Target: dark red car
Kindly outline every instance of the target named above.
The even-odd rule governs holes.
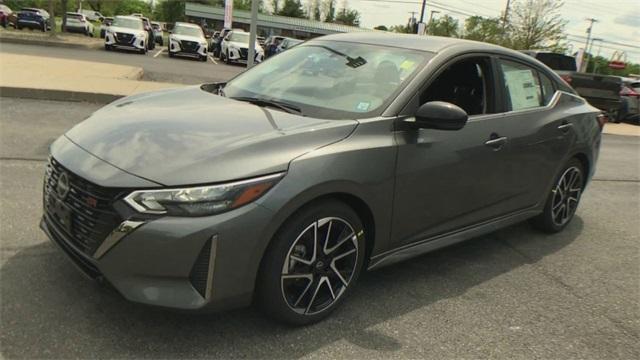
[[[6,27],[10,25],[15,27],[17,17],[15,13],[7,6],[3,4],[0,4],[0,25],[6,28]]]

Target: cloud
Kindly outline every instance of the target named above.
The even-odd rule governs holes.
[[[636,28],[640,27],[640,16],[634,13],[631,13],[616,17],[614,20],[620,24]]]

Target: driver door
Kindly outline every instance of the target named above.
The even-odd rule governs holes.
[[[494,63],[489,56],[470,56],[455,60],[442,67],[430,83],[412,102],[415,109],[409,113],[414,113],[419,105],[431,101],[444,101],[456,104],[466,111],[469,116],[468,122],[462,129],[454,131],[429,129],[416,129],[398,130],[395,134],[398,150],[394,207],[392,229],[392,238],[396,246],[406,245],[484,221],[507,213],[511,208],[508,182],[511,177],[508,163],[510,147],[508,142],[503,142],[501,134],[506,125],[504,114],[496,113],[498,107]]]

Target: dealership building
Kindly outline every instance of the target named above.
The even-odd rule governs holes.
[[[352,26],[348,26],[340,24],[328,23],[306,19],[295,18],[259,13],[257,19],[258,35],[266,37],[272,35],[278,35],[303,39],[307,39],[319,36],[338,33],[362,31],[370,31],[370,30]],[[224,8],[191,3],[185,3],[185,14],[189,22],[200,24],[208,30],[219,30],[223,28],[224,20]],[[251,15],[250,11],[237,10],[233,10],[233,23],[232,28],[237,29],[242,29],[249,31]]]

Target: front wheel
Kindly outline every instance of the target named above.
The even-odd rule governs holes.
[[[552,189],[547,198],[543,212],[539,215],[530,221],[536,228],[549,233],[556,233],[564,229],[573,218],[578,206],[582,192],[584,188],[586,178],[582,164],[578,159],[573,158],[563,169],[556,180]]]
[[[332,200],[312,204],[304,208],[287,221],[273,239],[262,261],[257,290],[259,304],[267,314],[277,320],[296,325],[304,325],[319,321],[326,317],[344,300],[355,284],[363,265],[365,254],[365,242],[363,226],[357,214],[346,204]]]
[[[229,51],[227,50],[224,56],[224,62],[227,64],[231,64],[231,61],[229,57]]]

